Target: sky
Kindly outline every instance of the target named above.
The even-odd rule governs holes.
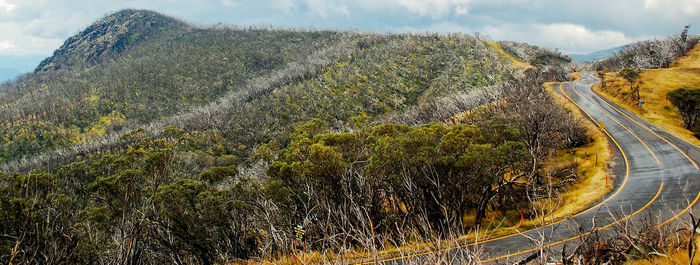
[[[477,31],[484,38],[495,40],[513,40],[555,48],[568,53],[585,53],[617,46],[644,39],[663,37],[680,31],[684,25],[691,23],[691,33],[696,34],[700,31],[700,0],[358,0],[352,1],[324,0],[129,0],[0,0],[0,67],[6,67],[2,59],[9,56],[15,58],[40,58],[49,56],[68,38],[104,16],[124,8],[140,8],[149,9],[183,19],[193,24],[208,25],[219,23],[237,25],[269,25],[283,27],[350,30],[378,32],[458,32],[472,34]]]

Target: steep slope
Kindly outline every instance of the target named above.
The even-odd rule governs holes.
[[[17,81],[0,87],[0,117],[3,122],[0,134],[4,136],[0,148],[0,159],[10,161],[59,148],[90,144],[89,150],[100,150],[99,144],[126,131],[153,124],[171,116],[165,123],[177,123],[194,108],[221,109],[222,96],[236,97],[248,93],[247,97],[273,97],[245,107],[246,114],[219,111],[215,121],[203,124],[206,119],[192,119],[184,127],[224,129],[246,149],[234,150],[237,155],[245,157],[252,147],[288,129],[296,122],[321,115],[337,128],[345,126],[351,116],[363,111],[375,116],[384,115],[457,90],[493,85],[503,80],[500,76],[508,69],[507,61],[481,42],[467,36],[457,37],[395,35],[380,35],[350,32],[273,30],[261,28],[242,29],[227,27],[198,28],[150,11],[124,10],[104,18],[69,40],[38,67],[36,72]],[[255,85],[268,84],[285,92],[267,96],[271,88],[255,88]],[[242,136],[251,128],[267,128],[251,139]],[[308,60],[320,60],[316,63],[290,64]],[[261,89],[261,93],[250,94],[251,89]],[[320,79],[311,77],[324,71]],[[287,73],[285,78],[279,79],[279,73]],[[247,98],[243,103],[248,103],[255,98]]]

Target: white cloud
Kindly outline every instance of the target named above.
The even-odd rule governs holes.
[[[284,11],[288,11],[296,9],[297,7],[296,3],[292,0],[270,0],[270,2],[271,6],[277,9],[283,10]]]
[[[457,6],[455,9],[455,11],[456,15],[460,16],[462,15],[466,15],[470,12],[469,11],[468,7],[464,6]]]
[[[0,23],[0,30],[3,34],[3,38],[7,38],[10,40],[2,41],[0,43],[0,53],[5,54],[25,55],[32,54],[49,54],[63,43],[63,39],[35,36],[27,32],[23,26],[16,23]]]
[[[423,33],[427,32],[450,33],[463,33],[472,34],[476,31],[478,31],[482,39],[505,40],[512,40],[549,47],[558,48],[566,52],[581,53],[585,53],[614,47],[630,43],[639,39],[631,39],[621,32],[608,30],[593,31],[581,25],[561,23],[547,24],[539,24],[535,23],[527,24],[505,24],[498,26],[488,26],[480,28],[473,28],[464,25],[451,22],[444,21],[423,27],[413,27],[409,26],[393,28],[395,32],[404,32]]]
[[[336,14],[340,14],[349,17],[350,15],[350,11],[346,5],[334,0],[307,0],[307,4],[309,9],[314,13],[326,19],[332,13]]]
[[[57,48],[65,42],[61,39],[51,38],[31,37],[31,45],[33,49],[40,50],[49,50],[49,51]]]
[[[221,2],[223,5],[231,7],[232,6],[236,6],[240,4],[240,2],[231,0],[221,0]]]
[[[434,19],[438,19],[446,16],[453,12],[458,15],[463,15],[468,13],[470,0],[358,0],[357,3],[365,9],[375,11],[380,10],[395,9],[399,8],[407,11],[412,14],[422,17],[430,17]]]
[[[411,26],[395,28],[394,30],[395,32],[410,33],[424,33],[428,32],[447,33],[468,33],[472,32],[470,29],[462,25],[450,22],[442,22],[438,23],[432,24],[426,27],[409,27]]]
[[[593,31],[581,25],[561,23],[556,23],[552,24],[507,24],[495,27],[485,27],[483,31],[497,40],[513,40],[524,41],[533,44],[559,48],[567,52],[584,53],[609,48],[626,44],[636,40],[627,37],[624,33],[610,30],[605,30]]]
[[[15,45],[11,42],[7,40],[0,42],[0,51],[2,51],[10,49],[15,47]]]
[[[14,4],[8,3],[4,0],[0,0],[0,8],[2,8],[8,13],[12,12],[16,7],[16,5]]]
[[[700,14],[700,0],[644,0],[644,9],[650,11],[663,13],[667,15],[672,15],[680,13],[680,14],[693,16]]]
[[[430,16],[433,18],[438,18],[443,17],[446,15],[457,6],[465,10],[469,0],[396,0],[399,5],[405,8],[411,12],[417,14],[421,16]]]
[[[66,34],[73,34],[82,29],[81,27],[87,26],[91,22],[90,19],[86,19],[87,14],[80,12],[63,12],[60,10],[47,10],[42,12],[39,16],[25,22],[20,25],[26,33],[42,37],[50,38],[61,37],[61,38],[66,37]],[[68,29],[73,28],[73,31]]]

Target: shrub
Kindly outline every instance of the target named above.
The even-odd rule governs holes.
[[[695,126],[698,114],[700,111],[700,89],[698,88],[688,89],[690,88],[682,88],[668,92],[667,97],[673,104],[677,109],[680,115],[682,116],[684,125],[686,129],[692,130]]]

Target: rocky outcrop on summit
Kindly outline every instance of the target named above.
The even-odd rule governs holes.
[[[53,56],[49,57],[40,63],[34,72],[41,72],[57,70],[70,70],[86,68],[112,58],[141,43],[166,36],[172,36],[179,32],[185,30],[189,27],[185,22],[151,11],[126,9],[105,17],[78,34],[70,38],[58,49],[54,52]]]

